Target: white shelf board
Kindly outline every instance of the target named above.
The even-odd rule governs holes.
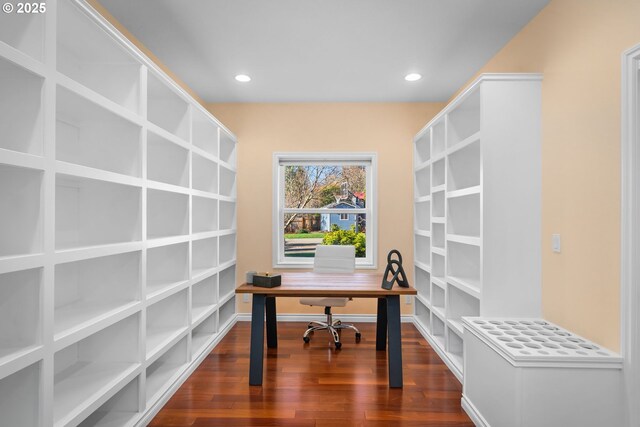
[[[452,154],[481,139],[481,132],[477,131],[456,144],[448,149],[448,153],[446,154]]]
[[[451,234],[447,234],[447,238],[446,236],[447,241],[449,241],[475,246],[481,246],[481,241],[480,237],[476,237],[459,235]]]
[[[62,73],[58,72],[56,75],[56,81],[58,85],[95,104],[131,122],[139,126],[143,126],[144,120],[141,116],[113,101],[73,80]]]
[[[481,187],[481,185],[474,186],[461,189],[457,190],[449,191],[446,193],[446,197],[450,199],[452,198],[463,197],[478,194],[482,193],[481,192]]]
[[[460,290],[480,300],[480,288],[479,283],[472,280],[451,276],[447,276],[446,282]]]
[[[76,177],[85,179],[89,179],[136,187],[142,187],[142,180],[139,178],[89,167],[65,162],[63,161],[56,161],[56,173],[72,177]]]
[[[78,261],[107,256],[120,254],[142,250],[144,244],[140,241],[136,241],[134,242],[129,242],[90,246],[85,246],[75,247],[71,249],[64,249],[56,251],[54,257],[54,262],[57,264]]]
[[[0,148],[0,164],[15,166],[23,168],[32,169],[43,171],[45,168],[45,159],[42,157],[37,155]]]
[[[421,236],[427,237],[431,237],[431,231],[427,230],[414,229],[414,234]]]
[[[431,272],[431,267],[424,263],[416,260],[414,262],[414,266],[415,266],[427,272]]]
[[[432,305],[431,306],[431,310],[441,321],[446,322],[445,312],[445,308],[443,307],[439,307]]]
[[[185,363],[166,363],[154,372],[152,376],[147,375],[146,381],[147,391],[147,406],[151,406],[149,404],[158,400],[161,394],[165,392],[169,385],[173,383],[182,373],[187,364]]]
[[[444,248],[440,248],[432,245],[431,249],[433,253],[443,256],[446,256],[446,253]]]
[[[137,363],[78,362],[56,375],[54,391],[54,422],[56,427],[65,425],[81,418],[84,413],[90,412],[91,406],[98,399],[112,389],[123,383],[141,366]]]
[[[147,121],[146,126],[148,130],[165,139],[190,151],[192,148],[191,144],[179,137],[171,133],[160,127],[154,123]]]
[[[41,62],[0,40],[0,57],[1,57],[43,78],[47,73],[47,67]]]
[[[431,302],[423,295],[419,293],[415,296],[426,308],[431,309]]]
[[[417,203],[427,202],[431,201],[431,196],[429,195],[425,196],[417,197],[414,198],[414,202]]]
[[[463,337],[463,324],[461,320],[449,319],[447,321],[448,328],[455,333],[462,339]]]
[[[415,165],[414,170],[414,172],[417,172],[429,166],[432,162],[431,160],[427,160],[425,161]]]
[[[27,347],[21,347],[13,352],[5,352],[5,354],[0,357],[0,380],[5,377],[23,369],[44,358],[44,345],[32,345]]]
[[[36,268],[44,266],[44,254],[38,253],[34,254],[0,257],[0,274]]]
[[[54,341],[56,341],[56,350],[67,346],[86,337],[91,333],[104,328],[119,321],[140,310],[142,304],[138,301],[82,301],[78,303],[71,304],[55,310],[54,315]]]
[[[446,221],[445,217],[432,217],[431,220],[432,223],[437,224],[445,224],[446,222]]]
[[[171,184],[161,182],[157,181],[147,180],[147,188],[151,189],[181,194],[191,194],[191,190],[189,188]]]
[[[176,281],[166,280],[147,281],[146,290],[146,299],[149,304],[153,304],[158,301],[176,293],[188,286],[189,280],[180,280]]]
[[[147,248],[151,249],[159,247],[172,245],[187,242],[191,240],[190,236],[185,234],[185,235],[174,236],[151,238],[147,240]]]
[[[437,186],[432,187],[431,191],[431,195],[432,194],[440,192],[445,191],[446,187],[446,184],[442,184]]]
[[[197,305],[192,307],[191,314],[191,319],[192,325],[199,324],[202,320],[206,318],[218,309],[218,304],[206,304],[204,305]]]
[[[446,284],[444,280],[440,278],[432,276],[431,279],[432,283],[440,288],[444,291],[446,288]]]
[[[91,424],[92,427],[132,427],[141,416],[142,415],[138,412],[113,411],[98,415],[96,422]]]
[[[157,357],[170,347],[171,344],[182,336],[188,329],[187,327],[167,327],[165,328],[147,328],[146,351],[146,359],[151,360]]]
[[[206,151],[199,147],[194,145],[191,146],[191,151],[199,156],[217,164],[220,163],[218,158],[215,156]]]
[[[232,165],[222,160],[218,160],[218,164],[228,170],[234,173],[237,173],[237,168]]]

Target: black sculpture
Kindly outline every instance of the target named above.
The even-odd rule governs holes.
[[[388,253],[387,260],[387,265],[383,276],[382,283],[382,288],[389,290],[393,287],[394,282],[397,282],[400,287],[410,287],[407,278],[406,280],[406,275],[402,266],[402,256],[398,250],[393,249]],[[389,273],[393,274],[391,280],[388,281]],[[397,255],[397,259],[392,259],[393,254]]]

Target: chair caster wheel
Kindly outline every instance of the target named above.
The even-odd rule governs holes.
[[[308,337],[303,337],[303,341],[306,343],[309,343],[310,342],[310,338]]]
[[[335,345],[336,349],[341,349],[342,343],[340,342],[335,342]]]
[[[361,333],[357,332],[359,333],[355,333],[355,336],[356,342],[360,342],[361,340]]]

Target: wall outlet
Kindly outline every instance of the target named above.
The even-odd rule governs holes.
[[[561,253],[561,239],[560,234],[552,234],[552,249],[554,253]]]
[[[411,296],[407,295],[405,297],[405,304],[411,304]]]
[[[248,303],[250,300],[250,295],[248,294],[243,294],[242,301],[243,299],[243,303]]]

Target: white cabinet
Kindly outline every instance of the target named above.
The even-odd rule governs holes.
[[[236,318],[234,291],[236,284],[236,139],[229,131],[82,0],[48,0],[46,14],[0,15],[0,424],[15,426],[122,426],[145,425],[176,388],[232,326]]]
[[[537,317],[541,314],[541,148],[540,140],[541,76],[534,74],[487,74],[481,76],[457,97],[417,134],[414,140],[414,207],[415,281],[418,292],[415,309],[415,323],[460,380],[463,373],[463,316],[514,316]]]

